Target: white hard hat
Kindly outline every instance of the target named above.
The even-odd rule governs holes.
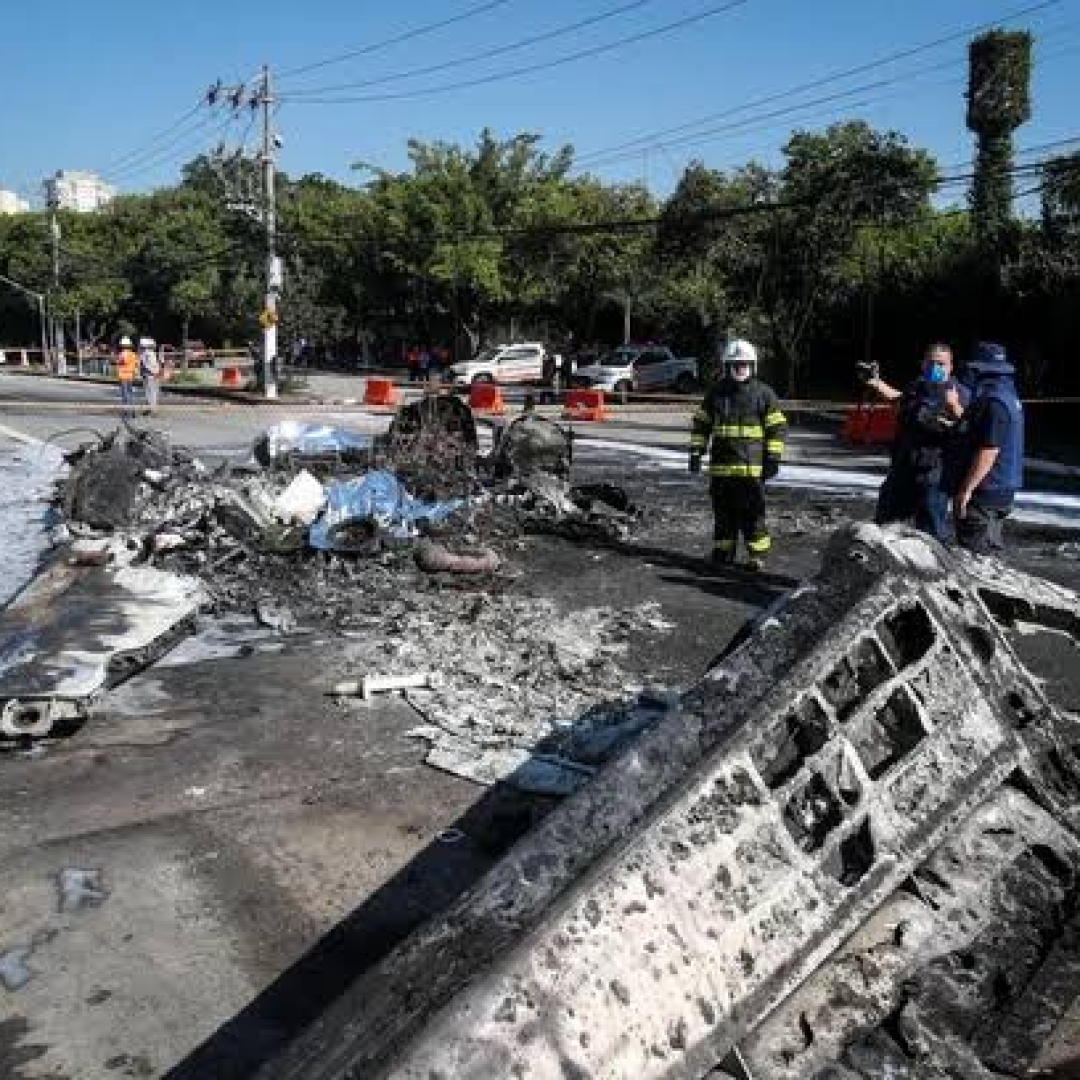
[[[757,350],[751,345],[750,341],[744,341],[740,338],[735,338],[734,341],[729,341],[724,351],[724,363],[733,366],[737,364],[748,364],[752,367],[757,367]]]
[[[125,335],[121,337],[119,344],[124,347],[130,347],[132,344],[131,338]]]
[[[726,367],[732,367],[742,364],[750,366],[751,370],[756,370],[758,359],[756,349],[750,342],[740,339],[736,339],[729,342],[725,348],[723,356],[723,362]]]
[[[139,344],[140,348],[151,348],[155,347],[155,342],[153,338],[149,337],[140,337]]]

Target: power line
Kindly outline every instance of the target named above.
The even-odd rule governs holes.
[[[127,165],[103,174],[104,178],[114,182],[132,175],[138,174],[171,156],[175,148],[190,143],[193,137],[205,138],[204,132],[220,123],[220,117],[211,113],[204,116],[195,124],[177,134],[161,146],[153,149],[146,149],[137,157],[132,159]]]
[[[144,152],[187,124],[204,106],[204,102],[201,98],[200,101],[157,135],[148,140],[144,140],[138,147],[106,163],[99,171],[103,175],[108,175],[115,171],[119,171],[130,159]]]
[[[451,17],[417,27],[381,41],[361,47],[315,62],[285,70],[277,75],[278,80],[295,77],[305,73],[362,56],[433,33],[439,30],[462,22],[514,1],[512,0],[489,0]]]
[[[740,130],[760,122],[785,117],[809,108],[832,103],[909,80],[916,76],[954,67],[954,61],[948,61],[901,75],[879,80],[801,102],[665,141],[652,143],[642,147],[601,155],[585,155],[574,164],[579,167],[592,168],[603,167],[639,156],[643,151],[668,150],[690,145],[709,139],[723,133]]]
[[[283,99],[300,104],[344,104],[408,99],[438,94],[518,78],[541,71],[548,70],[600,55],[692,25],[746,5],[750,0],[729,0],[725,4],[716,5],[696,14],[684,17],[650,29],[553,59],[466,80],[407,91],[339,97],[315,97],[301,98],[285,94]],[[1046,0],[1057,4],[1063,0]]]
[[[555,39],[605,21],[655,2],[655,0],[633,0],[577,21],[503,45],[490,48],[436,64],[418,67],[357,82],[346,83],[296,91],[290,95],[290,100],[298,100],[302,97],[381,85],[447,70],[504,55]]]
[[[1065,0],[1041,0],[1041,2],[1019,9],[997,19],[967,27],[949,34],[890,53],[870,61],[798,84],[783,90],[688,121],[641,136],[583,155],[581,161],[604,157],[614,152],[636,147],[638,151],[659,139],[695,128],[748,110],[770,105],[783,100],[878,68],[978,34],[1002,24],[1060,5]]]
[[[823,114],[820,109],[808,116],[795,116],[805,109],[842,101],[871,91],[909,83],[938,71],[954,69],[963,65],[950,60],[930,65],[829,94],[694,132],[661,142],[652,143],[644,147],[611,153],[603,157],[587,155],[575,162],[575,168],[591,170],[604,169],[639,157],[643,152],[664,151],[698,145],[726,135],[743,134],[778,126],[774,124],[763,125],[762,122],[789,117],[796,123]],[[865,108],[882,102],[892,95],[884,95],[864,100],[846,102],[849,108]],[[1043,63],[1077,52],[1074,48],[1060,50],[1039,60]],[[962,85],[966,79],[941,81],[929,85],[940,86]]]
[[[132,171],[141,171],[142,162],[158,157],[195,133],[204,129],[214,123],[214,107],[232,102],[234,109],[239,109],[245,94],[250,77],[236,86],[226,87],[219,81],[207,91],[193,107],[156,136],[114,160],[98,171],[106,178],[111,179]],[[203,109],[209,114],[198,118]]]
[[[212,116],[208,117],[196,128],[184,134],[147,159],[109,176],[109,180],[130,183],[133,178],[174,162],[180,161],[198,147],[203,147],[209,142],[220,141],[236,119],[235,114],[230,114],[215,127],[213,126],[220,117]],[[214,128],[208,135],[204,133],[205,128]]]

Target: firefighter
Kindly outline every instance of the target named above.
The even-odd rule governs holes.
[[[774,390],[756,377],[758,355],[752,343],[735,339],[724,348],[722,379],[709,389],[692,419],[689,466],[691,474],[699,473],[707,447],[710,451],[707,472],[711,478],[710,493],[714,516],[713,563],[730,564],[735,561],[739,534],[743,536],[748,554],[748,567],[759,571],[772,543],[765,524],[765,482],[777,475],[782,458],[786,420]]]

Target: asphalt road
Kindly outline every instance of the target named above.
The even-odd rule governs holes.
[[[151,425],[165,431],[178,443],[214,455],[232,455],[249,449],[255,437],[269,425],[283,419],[312,419],[330,423],[347,422],[351,428],[362,431],[384,430],[387,418],[353,409],[338,414],[313,406],[286,400],[275,406],[235,404],[212,399],[164,393],[160,411],[152,418],[146,415],[141,395],[136,397],[136,414],[131,421],[137,426]],[[108,432],[120,422],[122,413],[115,387],[87,382],[67,383],[52,379],[0,371],[0,433],[11,437],[13,432],[38,441],[56,441],[63,447],[75,446],[91,432]]]
[[[302,398],[285,398],[276,403],[249,404],[163,392],[161,410],[152,420],[145,414],[141,397],[137,394],[135,425],[151,424],[168,432],[177,442],[213,454],[229,455],[242,452],[261,431],[278,419],[311,420],[340,424],[359,431],[382,431],[387,425],[386,416],[346,402],[360,395],[354,383],[338,378],[324,388],[330,398],[343,404],[324,406]],[[0,370],[0,435],[5,427],[41,441],[58,440],[62,446],[73,445],[86,436],[86,428],[104,432],[117,424],[121,414],[116,387],[88,382],[70,382]],[[651,411],[641,408],[598,424],[575,424],[584,456],[597,456],[589,443],[594,440],[613,445],[637,445],[682,452],[686,448],[688,424],[686,413],[660,407]],[[839,444],[834,433],[816,426],[797,426],[790,433],[787,448],[788,462],[820,464],[852,470],[884,471],[885,456],[875,451],[852,450]],[[541,406],[540,413],[558,417],[558,408]],[[510,401],[507,418],[517,415],[520,404]]]

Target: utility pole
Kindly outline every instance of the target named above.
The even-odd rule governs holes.
[[[242,190],[227,202],[229,209],[248,215],[263,225],[265,239],[265,290],[263,307],[260,318],[263,333],[262,354],[262,382],[266,398],[275,399],[278,393],[278,306],[282,280],[282,263],[277,254],[276,185],[276,153],[281,144],[272,124],[274,99],[269,66],[264,64],[253,92],[248,96],[248,85],[226,86],[220,78],[206,92],[205,101],[211,110],[220,107],[230,109],[235,117],[243,105],[262,114],[262,133],[261,146],[256,158],[261,167],[261,198],[256,201],[250,197],[246,176],[241,183]],[[236,153],[236,161],[242,160],[242,149]],[[185,319],[185,341],[187,333],[187,323]]]
[[[59,293],[60,281],[60,226],[57,212],[58,208],[58,195],[54,187],[49,193],[50,228],[52,247],[52,286],[49,296],[49,306],[51,330],[49,337],[56,361],[55,366],[57,374],[64,374],[62,325],[56,314],[56,299]]]
[[[277,397],[278,337],[278,300],[281,284],[281,263],[276,251],[275,155],[277,140],[272,128],[272,109],[273,99],[269,66],[264,64],[258,102],[262,109],[263,131],[261,160],[263,179],[263,216],[266,246],[266,287],[264,308],[261,319],[263,330],[263,364],[265,395],[269,400]]]

